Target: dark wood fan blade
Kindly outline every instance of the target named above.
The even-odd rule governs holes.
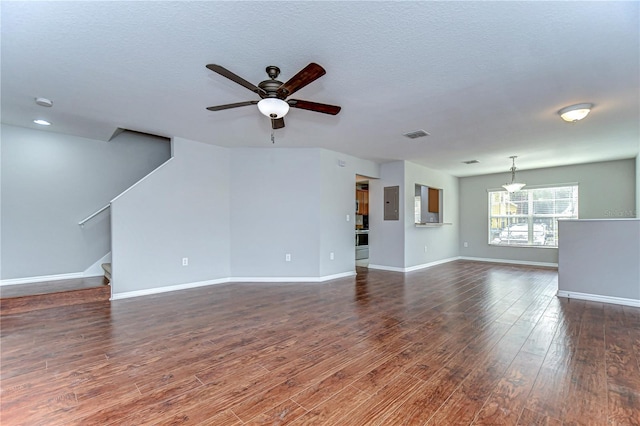
[[[326,73],[323,67],[315,63],[311,63],[303,69],[285,83],[278,88],[277,93],[280,98],[285,98],[314,81]]]
[[[264,90],[258,87],[244,79],[234,73],[219,65],[215,64],[209,64],[205,66],[211,70],[237,83],[258,94],[267,94]]]
[[[337,106],[301,100],[292,99],[287,101],[287,102],[291,107],[296,108],[308,110],[333,115],[339,114],[341,107]]]
[[[237,103],[221,105],[208,107],[206,109],[210,111],[218,111],[233,108],[251,105],[254,105],[258,103],[258,101],[244,101],[246,102],[241,102]]]
[[[272,129],[277,129],[284,128],[285,126],[284,119],[282,118],[278,118],[280,119],[271,119],[272,125]]]

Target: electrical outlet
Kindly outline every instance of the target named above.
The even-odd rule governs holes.
[[[349,222],[350,220],[350,216],[348,213],[346,216],[346,221]]]
[[[428,249],[427,245],[425,245],[424,248],[424,252],[427,253]]]
[[[331,252],[330,255],[330,260],[334,260],[334,252]]]
[[[188,266],[188,259],[189,258],[186,257],[182,258],[182,266]]]
[[[285,253],[285,260],[286,262],[290,262],[291,260],[291,254],[287,253],[286,255]]]
[[[468,242],[464,242],[463,245],[465,248],[468,247]]]

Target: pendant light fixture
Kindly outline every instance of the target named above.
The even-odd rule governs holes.
[[[517,183],[515,180],[515,173],[516,169],[515,164],[515,160],[518,156],[509,156],[512,160],[512,167],[510,168],[511,174],[511,182],[506,184],[502,185],[508,192],[515,192],[520,190],[527,184],[523,183]]]

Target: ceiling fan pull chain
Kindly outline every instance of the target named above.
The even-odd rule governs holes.
[[[275,142],[274,136],[274,132],[272,128],[271,135],[271,141],[273,145]]]

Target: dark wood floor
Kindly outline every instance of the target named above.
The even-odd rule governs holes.
[[[407,274],[359,269],[359,276],[322,283],[280,284],[235,283],[110,302],[98,302],[5,316],[1,320],[1,425],[105,425],[188,424],[227,425],[259,424],[324,425],[517,425],[640,425],[640,309],[557,298],[557,270],[458,261]]]
[[[29,296],[47,294],[66,291],[71,291],[98,287],[108,285],[108,281],[102,276],[95,276],[76,279],[69,279],[16,285],[0,286],[0,299],[8,298]]]
[[[111,295],[111,290],[105,277],[90,277],[16,285],[0,286],[0,316],[71,305],[81,304],[89,302],[108,301]]]

